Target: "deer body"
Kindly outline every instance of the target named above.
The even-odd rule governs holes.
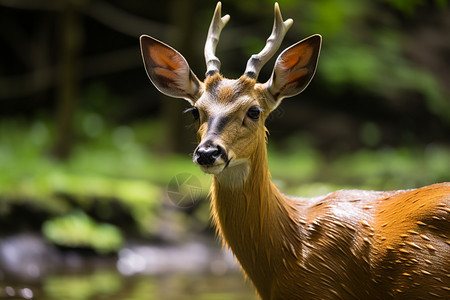
[[[313,198],[292,198],[282,195],[270,181],[267,173],[256,174],[251,170],[245,185],[239,190],[223,188],[219,178],[214,178],[211,191],[213,218],[218,230],[234,253],[248,276],[255,285],[262,299],[389,299],[393,298],[410,299],[448,298],[450,294],[450,257],[449,220],[450,184],[438,184],[415,190],[381,192],[375,191],[347,190],[338,191],[325,196]],[[264,183],[264,190],[253,183]]]
[[[322,197],[308,198],[293,198],[283,195],[271,181],[268,169],[265,135],[256,140],[256,150],[250,158],[248,170],[234,170],[243,166],[230,167],[214,176],[211,190],[212,212],[213,220],[219,233],[236,256],[248,276],[252,281],[263,299],[389,299],[395,295],[409,299],[420,297],[429,298],[433,294],[444,297],[450,295],[450,249],[449,224],[450,183],[439,184],[416,190],[390,191],[386,192],[354,190],[341,190]]]
[[[226,79],[219,74],[220,62],[214,53],[221,30],[229,20],[229,16],[221,17],[221,4],[218,3],[209,31],[205,49],[207,69],[205,81],[200,81],[190,69],[186,61],[176,50],[153,38],[141,36],[141,48],[147,74],[156,87],[163,93],[189,101],[196,126],[199,144],[194,153],[193,159],[205,173],[212,174],[211,199],[212,219],[225,244],[230,247],[262,299],[390,299],[450,298],[450,183],[437,184],[418,189],[383,192],[352,190],[342,190],[321,197],[309,198],[293,198],[283,195],[270,180],[267,161],[265,118],[280,104],[282,99],[296,95],[305,89],[315,72],[321,44],[321,36],[314,35],[288,48],[278,56],[271,79],[262,84],[257,82],[258,72],[278,48],[286,32],[292,24],[292,20],[283,21],[277,3],[273,30],[263,50],[248,61],[244,75],[235,80]]]

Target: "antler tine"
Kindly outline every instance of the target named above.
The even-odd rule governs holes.
[[[283,20],[278,3],[275,3],[274,12],[274,23],[271,35],[269,37],[264,48],[259,54],[255,54],[251,56],[247,63],[246,69],[243,75],[256,79],[258,76],[262,68],[267,62],[273,56],[280,46],[285,35],[293,23],[293,19]]]
[[[222,5],[221,2],[218,2],[215,10],[213,18],[210,25],[204,51],[207,69],[206,76],[210,76],[215,74],[219,72],[220,68],[220,61],[215,55],[216,47],[219,40],[220,34],[224,26],[226,25],[230,18],[229,14],[221,18],[221,9]]]

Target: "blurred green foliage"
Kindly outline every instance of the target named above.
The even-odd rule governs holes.
[[[276,151],[269,143],[269,168],[275,182],[289,193],[298,196],[315,196],[327,193],[342,188],[349,188],[386,190],[403,188],[404,189],[417,187],[438,182],[448,181],[450,177],[450,149],[447,145],[431,144],[425,147],[384,147],[380,149],[363,148],[355,152],[349,153],[336,157],[328,158],[310,144],[306,138],[298,137],[292,137],[287,143],[283,152]]]
[[[50,241],[58,245],[74,248],[92,248],[99,253],[105,254],[111,252],[115,252],[119,251],[123,243],[123,239],[122,234],[119,229],[114,226],[109,224],[99,223],[94,220],[81,211],[77,211],[68,215],[48,220],[43,224],[42,230],[45,237]]]
[[[188,156],[174,155],[161,156],[156,153],[148,153],[146,142],[156,142],[151,138],[158,130],[158,125],[137,123],[132,126],[122,126],[114,127],[100,116],[93,113],[87,113],[79,117],[82,121],[94,117],[104,125],[101,135],[93,136],[81,126],[78,132],[80,141],[69,160],[65,161],[54,160],[47,152],[54,126],[52,122],[44,120],[36,120],[31,124],[18,120],[4,120],[0,122],[0,164],[2,168],[0,175],[0,216],[8,217],[9,206],[17,204],[29,205],[56,217],[45,224],[43,230],[46,237],[57,245],[91,247],[101,253],[117,250],[122,241],[118,228],[112,225],[100,224],[86,215],[73,212],[80,209],[89,210],[96,208],[96,214],[106,220],[114,217],[116,207],[114,203],[118,202],[124,211],[132,217],[137,231],[143,236],[151,236],[156,234],[157,217],[164,199],[167,185],[172,177],[181,172],[196,174],[204,187],[209,186],[209,177],[201,174],[200,170],[192,163]],[[206,197],[207,189],[203,189],[201,197]]]
[[[345,0],[341,1],[325,0],[323,1],[303,1],[297,5],[302,7],[304,21],[298,22],[298,26],[305,32],[317,32],[323,34],[324,42],[320,59],[318,75],[325,81],[329,89],[336,94],[345,93],[347,89],[355,89],[360,94],[374,95],[380,98],[395,101],[406,91],[415,92],[423,96],[424,100],[430,111],[448,124],[450,124],[450,105],[448,88],[441,85],[433,74],[425,68],[415,64],[404,55],[407,48],[421,41],[410,42],[406,37],[399,19],[395,17],[394,13],[381,5],[378,1],[362,0]],[[385,0],[390,4],[404,13],[411,14],[426,1]],[[441,9],[446,8],[447,0],[435,0]]]
[[[123,144],[119,146],[115,145],[110,132],[108,145],[100,139],[93,139],[87,145],[81,143],[68,163],[55,160],[46,153],[52,130],[46,122],[37,121],[28,129],[25,124],[15,121],[0,123],[0,131],[2,142],[0,148],[0,163],[4,171],[0,177],[0,195],[7,201],[37,201],[41,207],[56,214],[69,213],[72,207],[61,195],[68,195],[74,197],[79,207],[89,208],[89,201],[97,197],[118,199],[124,206],[128,207],[143,231],[150,231],[152,217],[157,207],[161,192],[159,188],[145,178],[142,173],[150,174],[161,179],[152,170],[151,160],[147,160],[142,147],[133,150],[122,150]],[[132,155],[125,155],[132,151]]]

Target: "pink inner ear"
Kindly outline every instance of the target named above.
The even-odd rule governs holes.
[[[313,49],[307,45],[303,45],[301,44],[287,52],[283,55],[283,59],[282,63],[284,68],[289,69],[294,68],[295,66],[299,67],[303,67],[307,65],[310,61],[313,54]]]
[[[153,67],[153,71],[159,76],[165,77],[173,81],[175,80],[175,77],[176,73],[171,70],[170,70],[166,68],[155,67],[154,69]]]
[[[149,53],[155,65],[161,68],[171,70],[176,70],[182,67],[179,59],[174,51],[165,47],[163,47],[159,45],[154,45],[156,46],[151,47]]]
[[[300,69],[299,69],[294,72],[290,73],[287,81],[290,83],[298,80],[298,79],[307,75],[309,71],[308,68],[302,68]]]

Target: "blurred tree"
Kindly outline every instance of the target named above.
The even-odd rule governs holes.
[[[80,52],[82,48],[83,38],[83,30],[80,19],[81,17],[79,12],[85,4],[86,0],[77,1],[65,0],[59,18],[58,31],[59,47],[59,64],[57,96],[56,122],[56,139],[51,153],[58,158],[64,159],[69,156],[74,140],[74,116],[77,104],[77,98],[79,91],[80,69]]]
[[[169,10],[169,22],[175,26],[174,30],[169,34],[172,34],[171,41],[171,46],[181,53],[188,61],[189,65],[196,65],[194,58],[196,57],[195,53],[199,47],[194,42],[196,33],[192,31],[196,19],[195,14],[197,1],[193,0],[171,0]],[[194,135],[186,134],[186,118],[181,116],[181,113],[188,104],[184,101],[176,99],[165,99],[162,102],[162,119],[164,123],[165,134],[162,143],[163,151],[186,153],[193,150],[192,147],[194,140]],[[197,74],[200,78],[202,74]],[[163,98],[169,98],[165,96]]]

